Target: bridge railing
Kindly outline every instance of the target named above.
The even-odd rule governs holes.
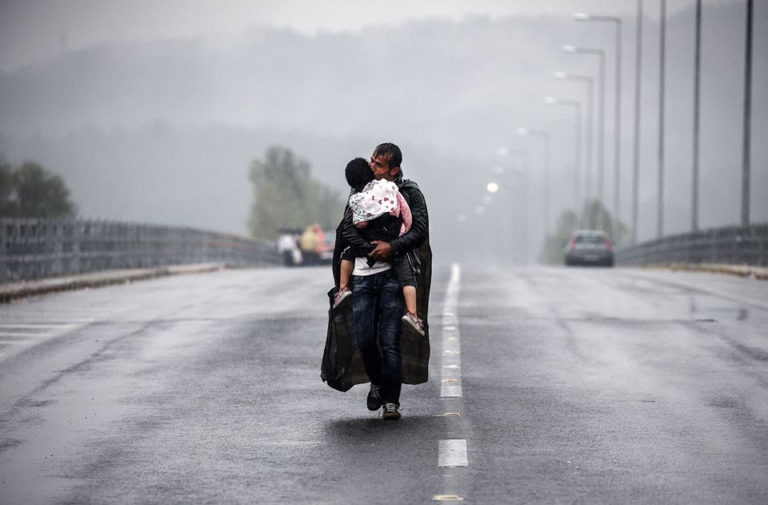
[[[89,220],[65,220],[0,218],[0,282],[18,281],[115,269],[143,268],[183,264],[217,262],[235,266],[278,264],[279,260],[274,243],[266,240],[255,240],[228,234],[205,231],[188,228]]]
[[[668,236],[621,249],[616,252],[617,263],[623,265],[638,265],[680,263],[721,263],[737,265],[768,266],[768,224],[756,224],[746,227],[737,226],[716,228],[694,232]]]

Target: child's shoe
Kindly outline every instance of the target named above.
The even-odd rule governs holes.
[[[343,300],[352,294],[352,291],[346,286],[342,287],[336,294],[334,300],[332,308],[337,308]]]
[[[425,335],[425,333],[422,320],[415,314],[409,312],[405,312],[407,313],[401,319],[406,322],[412,326],[420,335]]]

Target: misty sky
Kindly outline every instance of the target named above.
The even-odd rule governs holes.
[[[468,16],[487,16],[494,18],[520,14],[529,15],[549,15],[580,11],[617,15],[632,15],[635,11],[635,1],[597,0],[392,0],[385,3],[359,0],[220,0],[35,0],[0,0],[0,70],[49,59],[69,50],[81,49],[106,42],[205,37],[209,39],[225,39],[264,25],[291,28],[308,34],[323,31],[358,31],[372,25],[397,25],[404,22],[429,18],[444,18],[458,21]],[[673,13],[688,6],[693,0],[668,1],[668,11]],[[652,18],[658,14],[658,2],[646,0],[647,15]],[[742,0],[709,0],[711,4],[735,3]]]
[[[13,164],[33,159],[65,179],[84,218],[181,225],[244,234],[253,196],[247,168],[272,145],[285,146],[312,162],[312,175],[342,193],[348,190],[341,169],[352,156],[366,156],[379,141],[393,141],[403,146],[405,174],[424,187],[433,213],[434,244],[448,246],[458,223],[477,233],[466,244],[487,241],[501,252],[492,227],[501,214],[511,242],[528,242],[530,257],[542,243],[548,216],[550,229],[560,211],[575,208],[578,192],[597,191],[597,99],[593,105],[592,162],[588,165],[586,85],[553,78],[554,70],[597,77],[597,58],[563,53],[563,43],[607,51],[604,203],[613,206],[614,184],[619,183],[618,219],[629,225],[633,158],[636,0],[394,0],[385,4],[359,0],[211,1],[0,0],[0,155]],[[703,27],[700,219],[702,228],[735,224],[740,218],[745,0],[705,0]],[[692,174],[693,0],[668,0],[666,55],[665,232],[678,233],[690,229]],[[655,238],[658,204],[659,0],[645,0],[638,192],[640,216],[637,229],[640,240]],[[768,145],[757,140],[768,124],[768,2],[755,2],[751,211],[755,222],[768,219]],[[607,23],[577,23],[571,18],[574,11],[623,17],[621,150],[614,145],[615,38]],[[579,101],[583,106],[581,150],[577,157],[574,109],[544,104],[545,95]],[[515,134],[519,125],[551,132],[551,151],[540,140]],[[500,146],[527,153],[527,161],[497,154]],[[503,188],[492,198],[485,189],[491,177]],[[549,199],[549,216],[541,211]]]

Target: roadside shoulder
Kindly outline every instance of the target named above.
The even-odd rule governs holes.
[[[768,280],[768,267],[753,266],[747,265],[740,265],[709,263],[694,264],[692,263],[665,263],[661,264],[657,264],[641,266],[636,268],[661,269],[665,269],[675,271],[688,271],[714,273],[744,277],[751,277],[758,280]]]
[[[0,303],[7,303],[20,298],[56,292],[126,283],[143,280],[174,275],[213,272],[223,270],[226,265],[217,263],[205,263],[203,264],[177,265],[152,268],[114,270],[20,282],[0,284]]]

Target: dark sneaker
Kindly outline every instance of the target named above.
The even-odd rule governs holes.
[[[367,408],[372,411],[378,410],[382,405],[383,401],[380,395],[380,386],[371,384],[370,390],[367,399]]]
[[[415,314],[408,312],[401,319],[411,326],[418,332],[422,335],[425,335],[425,333],[422,320]]]
[[[336,294],[334,298],[333,306],[332,308],[336,308],[340,305],[342,301],[352,294],[352,291],[347,287],[342,287]]]
[[[399,412],[399,405],[395,403],[391,402],[386,402],[384,405],[383,414],[382,416],[384,420],[399,420],[401,416]]]

